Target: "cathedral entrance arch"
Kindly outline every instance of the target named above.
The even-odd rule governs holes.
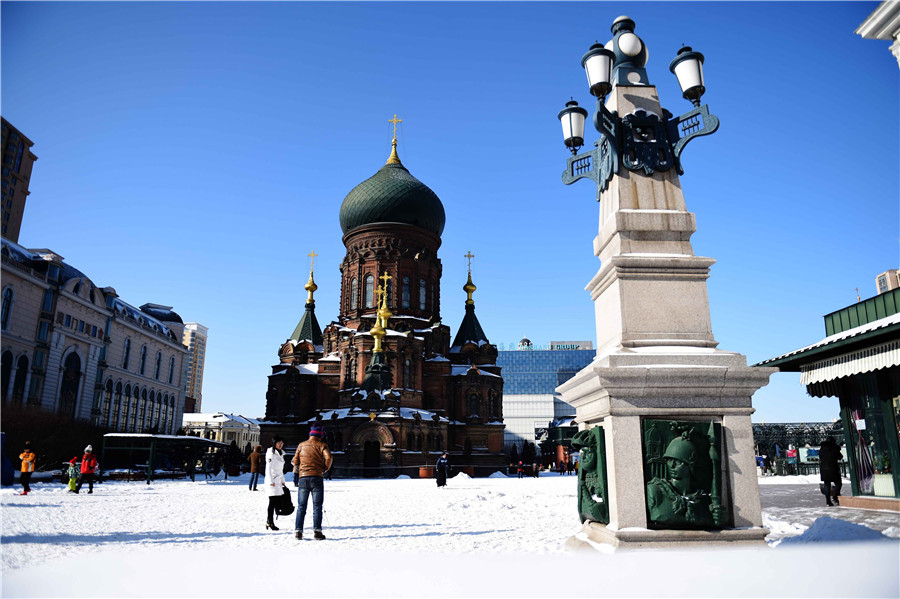
[[[379,476],[381,446],[379,442],[374,440],[365,441],[364,450],[364,476],[367,478],[374,478]]]
[[[371,421],[356,429],[352,441],[363,449],[364,477],[379,477],[381,468],[381,451],[384,446],[396,446],[393,435],[388,427],[379,422]]]

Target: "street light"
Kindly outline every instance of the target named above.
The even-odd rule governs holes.
[[[570,100],[565,107],[558,115],[562,125],[565,144],[572,151],[573,155],[577,154],[578,150],[583,144],[585,118],[587,117],[588,113],[584,108],[579,107],[576,101]]]
[[[683,174],[680,156],[686,144],[693,138],[715,132],[719,124],[718,118],[710,114],[707,105],[700,106],[700,99],[706,91],[702,68],[704,56],[687,46],[681,48],[669,68],[678,79],[684,98],[692,102],[695,108],[675,118],[664,108],[661,116],[638,109],[622,117],[606,108],[606,96],[618,86],[650,86],[645,67],[649,53],[645,43],[634,33],[635,23],[629,17],[619,16],[610,28],[614,36],[607,44],[594,43],[580,61],[587,75],[590,93],[597,98],[597,108],[593,118],[595,128],[601,135],[593,150],[577,154],[584,141],[584,120],[588,113],[572,99],[558,114],[563,129],[564,143],[572,152],[562,177],[566,185],[584,177],[595,181],[599,192],[603,192],[622,166],[633,171],[642,171],[647,175],[668,170],[674,166],[679,174]]]

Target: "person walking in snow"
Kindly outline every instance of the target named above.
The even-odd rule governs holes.
[[[260,474],[260,467],[262,458],[261,451],[263,446],[257,445],[249,455],[248,460],[250,463],[250,472],[251,474],[249,484],[249,490],[253,491],[257,491],[257,485]]]
[[[824,484],[824,492],[826,499],[826,505],[832,506],[839,503],[838,497],[842,486],[841,473],[839,463],[842,458],[841,451],[833,436],[828,436],[821,446],[819,452],[820,476],[821,480]]]
[[[21,463],[20,482],[23,487],[23,491],[19,494],[26,495],[30,492],[30,480],[34,470],[36,457],[31,448],[30,442],[26,442],[24,450],[18,458],[23,461]]]
[[[75,492],[78,480],[79,472],[77,462],[77,455],[69,461],[69,465],[67,470],[67,474],[69,477],[68,485],[69,489],[69,492]]]
[[[284,442],[280,435],[273,437],[273,446],[268,449],[266,453],[266,466],[264,482],[268,498],[266,529],[270,529],[275,531],[279,530],[274,523],[274,516],[275,508],[283,494],[288,492],[285,487],[283,450]]]
[[[81,477],[77,484],[74,492],[79,494],[81,488],[86,481],[89,487],[89,494],[93,493],[93,486],[95,474],[99,468],[99,464],[92,450],[92,446],[88,445],[85,449],[80,468]]]
[[[524,476],[524,466],[522,461],[520,460],[517,465],[517,477],[519,478],[523,478]]]
[[[445,450],[435,464],[435,475],[438,488],[446,486],[449,472],[449,461],[447,452]]]
[[[332,464],[332,457],[327,445],[322,439],[323,430],[314,424],[310,430],[308,440],[298,445],[292,464],[299,467],[298,507],[295,522],[295,538],[301,541],[305,516],[310,495],[313,501],[313,518],[314,538],[321,541],[326,538],[322,532],[322,509],[324,498],[324,487],[323,476],[330,468]]]

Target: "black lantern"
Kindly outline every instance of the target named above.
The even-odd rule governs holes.
[[[595,43],[582,58],[581,63],[586,72],[588,78],[590,94],[602,99],[609,93],[612,88],[611,79],[613,66],[615,59],[615,55],[612,51],[607,49],[601,43]]]
[[[696,107],[700,107],[700,99],[705,90],[702,66],[705,58],[701,53],[693,51],[691,47],[685,46],[678,51],[676,58],[670,64],[670,71],[675,74],[682,90],[684,98],[690,100]]]
[[[577,101],[571,100],[566,103],[566,107],[557,114],[562,126],[565,145],[575,154],[584,142],[584,128],[585,120],[588,114],[587,110],[578,106]]]

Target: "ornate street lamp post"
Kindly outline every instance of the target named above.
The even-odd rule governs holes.
[[[581,63],[587,74],[590,93],[597,98],[597,107],[593,119],[594,126],[601,135],[593,150],[577,154],[584,141],[584,122],[588,113],[573,100],[559,113],[565,144],[574,154],[568,160],[562,179],[566,185],[588,177],[596,183],[599,192],[606,190],[611,178],[623,168],[651,175],[654,171],[665,172],[674,166],[679,174],[683,174],[680,155],[687,143],[693,138],[715,132],[719,124],[718,118],[710,113],[707,105],[700,106],[700,99],[705,91],[702,67],[704,56],[687,46],[680,49],[669,67],[679,81],[684,97],[692,102],[695,108],[675,118],[667,109],[659,115],[641,109],[621,117],[606,107],[606,97],[615,86],[650,86],[645,67],[648,53],[645,43],[634,33],[635,23],[630,18],[623,16],[616,19],[611,28],[614,36],[606,45],[594,44],[582,58]]]
[[[663,108],[645,69],[648,53],[630,17],[619,17],[612,25],[613,39],[604,45],[594,44],[582,58],[590,93],[598,99],[592,122],[600,135],[592,150],[579,153],[585,138],[584,125],[589,113],[572,99],[559,114],[565,143],[572,153],[562,177],[566,185],[583,178],[594,180],[600,202],[598,230],[592,249],[600,261],[599,269],[585,287],[594,303],[598,353],[592,362],[556,389],[563,401],[575,407],[579,430],[571,443],[582,455],[578,486],[578,510],[588,539],[616,546],[680,546],[692,542],[764,544],[765,534],[758,497],[751,421],[753,392],[767,383],[773,369],[748,367],[745,355],[719,349],[712,331],[707,282],[714,259],[695,255],[690,239],[697,229],[695,215],[688,211],[680,182],[682,150],[691,139],[717,131],[718,121],[700,101],[705,89],[702,54],[684,46],[669,66],[679,82],[683,96],[695,106],[677,118]]]

